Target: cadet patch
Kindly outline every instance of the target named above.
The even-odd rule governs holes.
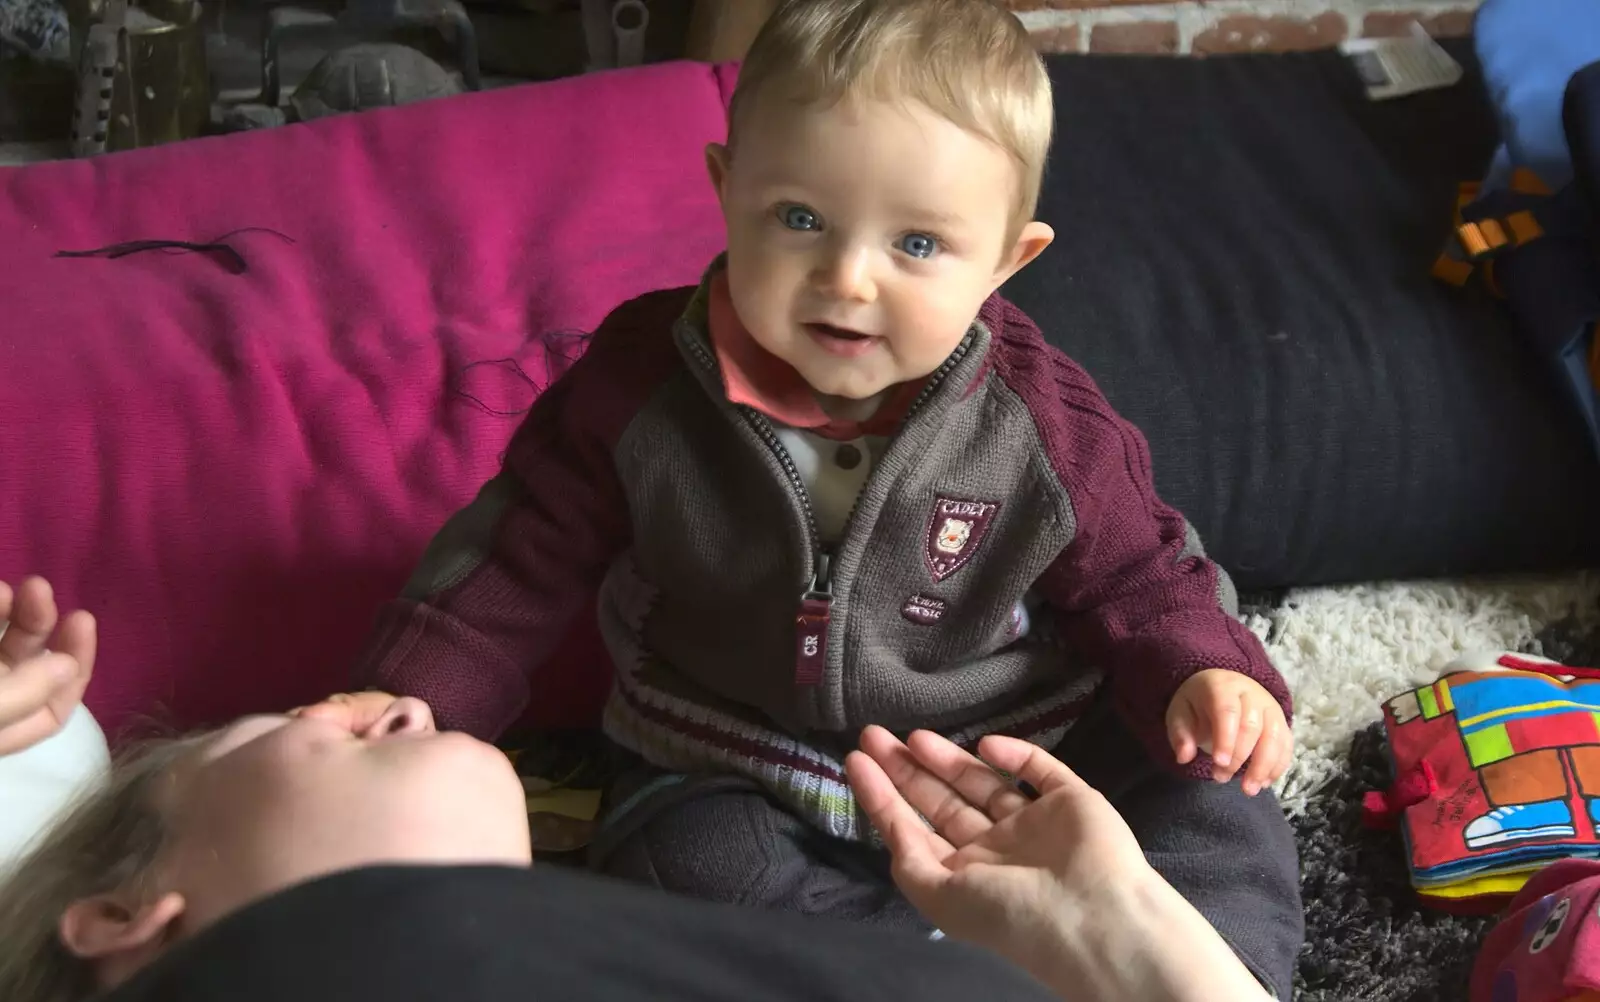
[[[999,508],[998,503],[955,499],[938,495],[928,527],[925,550],[925,557],[934,581],[938,583],[961,569],[976,551]]]

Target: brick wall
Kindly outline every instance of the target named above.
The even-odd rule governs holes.
[[[1469,34],[1477,0],[1190,0],[1181,3],[1156,0],[1005,0],[1034,34],[1043,50],[1059,52],[1157,53],[1201,55],[1257,51],[1290,51],[1331,47],[1350,37],[1395,35],[1405,33],[1417,21],[1438,37]]]

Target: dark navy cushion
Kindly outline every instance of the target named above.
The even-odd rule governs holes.
[[[1481,178],[1499,138],[1469,43],[1450,47],[1468,73],[1459,86],[1389,102],[1369,102],[1348,62],[1336,52],[1191,60],[1070,56],[1051,58],[1059,127],[1039,214],[1057,229],[1057,243],[1005,288],[1056,344],[1088,367],[1117,408],[1142,428],[1151,442],[1157,486],[1199,529],[1213,555],[1246,587],[1594,565],[1600,555],[1600,468],[1565,392],[1541,359],[1514,334],[1505,307],[1477,288],[1457,289],[1430,278],[1430,268],[1451,226],[1458,183]]]

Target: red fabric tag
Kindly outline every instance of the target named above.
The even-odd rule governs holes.
[[[1396,827],[1405,809],[1427,799],[1438,790],[1438,780],[1432,765],[1426,761],[1421,761],[1416,769],[1398,778],[1387,791],[1370,791],[1364,794],[1362,802],[1362,822],[1368,828],[1388,829]]]
[[[824,598],[807,598],[802,600],[796,622],[796,655],[795,680],[797,685],[812,686],[822,684],[827,658],[827,635],[830,621],[831,601]]]

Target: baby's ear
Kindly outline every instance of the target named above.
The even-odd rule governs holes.
[[[993,285],[997,288],[1041,254],[1054,240],[1054,231],[1048,224],[1035,220],[1024,225],[1013,244],[1002,257]]]
[[[726,146],[712,142],[705,149],[706,164],[709,178],[720,202],[723,201],[730,167],[730,153]]]
[[[104,976],[99,979],[102,988],[118,983],[154,959],[171,939],[186,905],[182,894],[168,893],[147,904],[130,905],[121,894],[106,894],[78,900],[67,907],[58,922],[58,933],[63,946],[72,954],[94,966]]]

